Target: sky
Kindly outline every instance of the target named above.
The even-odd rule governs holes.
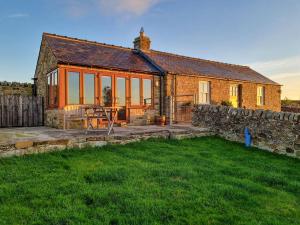
[[[206,59],[250,66],[264,75],[283,85],[282,90],[282,98],[300,99],[300,0],[294,0],[155,0],[25,0],[0,0],[0,80],[29,82],[34,75],[35,68],[43,32],[47,32],[128,47],[133,47],[132,43],[142,26],[152,42],[152,49]]]

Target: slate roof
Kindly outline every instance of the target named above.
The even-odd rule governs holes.
[[[249,67],[218,62],[195,58],[157,51],[152,50],[140,52],[139,55],[135,50],[118,46],[110,45],[57,35],[44,33],[44,37],[59,63],[92,67],[104,68],[146,73],[159,74],[162,70],[167,73],[189,75],[195,75],[212,77],[224,79],[246,81],[258,83],[279,85],[278,84],[259,73],[253,70]]]
[[[57,59],[59,64],[67,64],[100,68],[104,68],[137,72],[159,74],[160,72],[152,65],[146,61],[131,49],[117,46],[109,45],[83,40],[61,36],[50,34],[44,33],[44,37],[51,50]]]
[[[273,81],[259,73],[253,70],[247,66],[236,65],[218,62],[184,56],[164,52],[156,51],[152,51],[146,52],[142,52],[153,61],[153,63],[157,65],[163,69],[168,73],[176,74],[197,75],[203,76],[214,77],[223,79],[238,80],[253,82],[257,83],[274,84],[278,84]]]

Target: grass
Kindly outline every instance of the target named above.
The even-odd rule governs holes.
[[[0,159],[0,224],[27,224],[109,224],[113,225],[126,224],[196,224],[300,224],[300,160],[290,158],[261,151],[253,148],[247,149],[242,145],[213,137],[207,137],[180,141],[172,140],[153,140],[121,146],[107,146],[100,149],[73,150],[5,159]]]

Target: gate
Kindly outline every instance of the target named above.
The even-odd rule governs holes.
[[[192,114],[193,108],[196,103],[196,95],[178,95],[171,98],[171,101],[174,103],[171,103],[171,108],[173,108],[173,114],[172,119],[173,117],[173,122],[178,123],[191,123],[192,119]]]
[[[44,101],[43,97],[33,96],[0,96],[0,128],[5,127],[23,127],[44,126]]]

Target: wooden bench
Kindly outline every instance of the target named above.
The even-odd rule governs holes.
[[[84,111],[80,105],[69,105],[64,107],[64,122],[63,129],[65,130],[69,128],[69,126],[68,126],[70,121],[81,121],[81,125],[83,130],[83,121],[87,120],[86,119],[84,112]]]

